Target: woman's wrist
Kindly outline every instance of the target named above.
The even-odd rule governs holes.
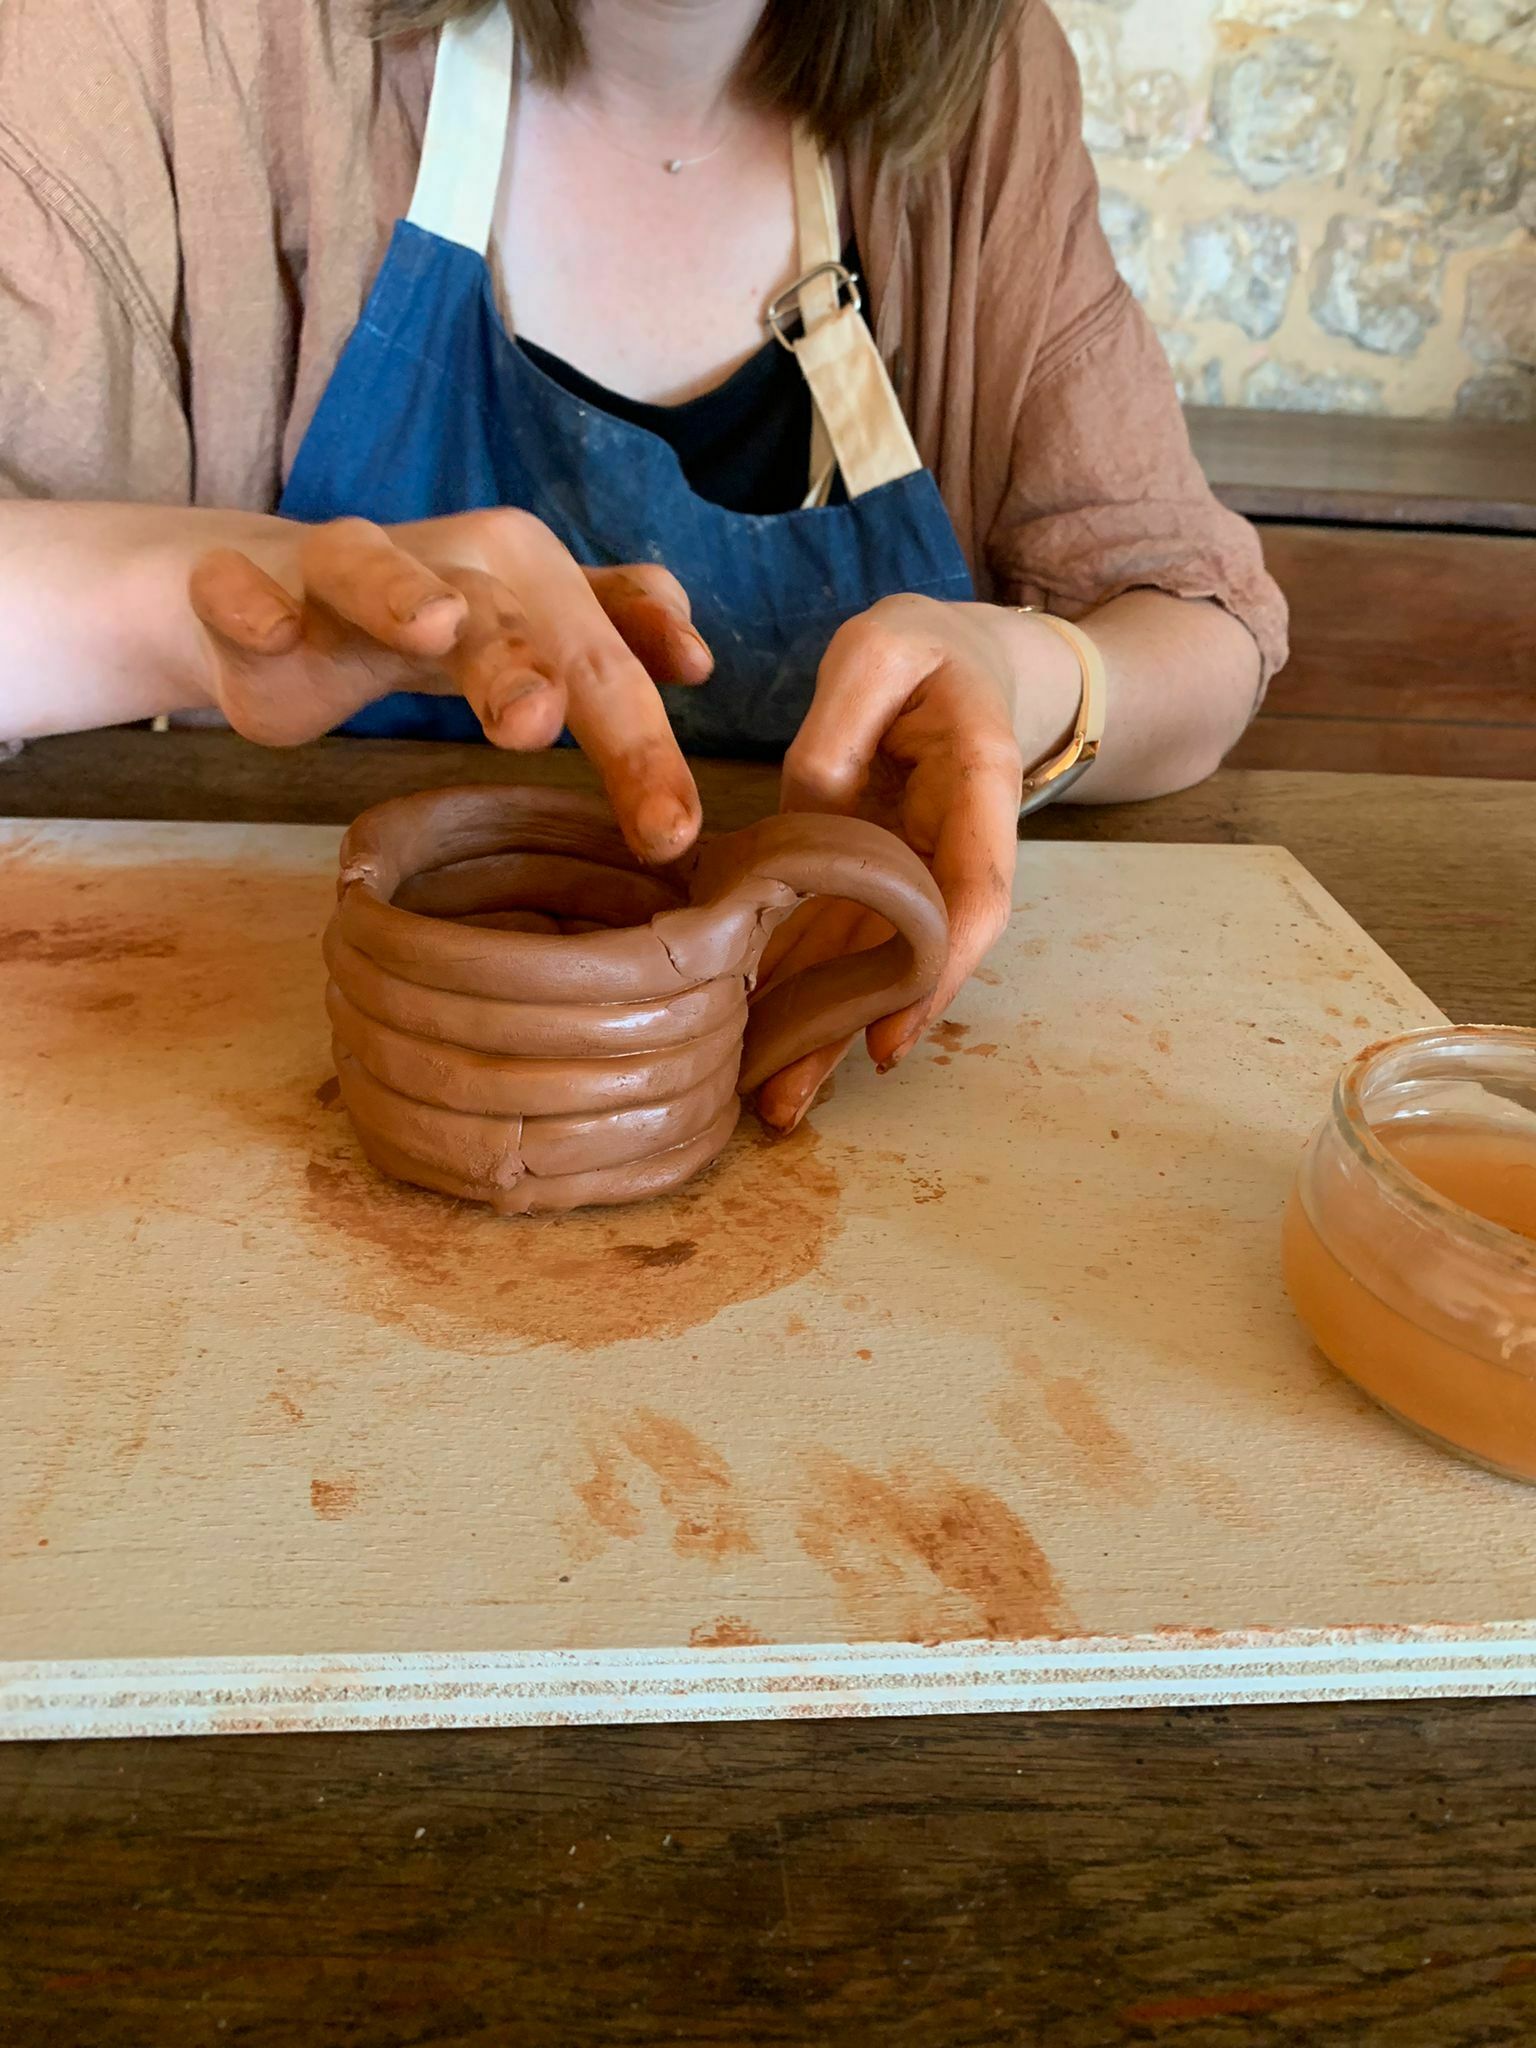
[[[1083,696],[1083,670],[1073,647],[1037,616],[1011,607],[991,605],[977,608],[988,613],[987,626],[999,651],[1003,678],[1009,697],[1012,726],[1026,772],[1061,751],[1072,738]]]
[[[5,738],[24,738],[125,722],[181,708],[200,708],[211,703],[207,643],[192,611],[188,586],[192,564],[211,547],[248,545],[255,536],[280,532],[287,522],[259,515],[189,508],[40,500],[0,504],[0,609],[14,655],[0,695],[0,730]]]

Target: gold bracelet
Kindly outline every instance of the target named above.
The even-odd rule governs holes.
[[[1107,674],[1102,653],[1088,633],[1075,624],[1032,606],[1015,608],[1042,621],[1070,644],[1077,656],[1082,676],[1082,694],[1073,733],[1064,748],[1035,767],[1025,776],[1019,814],[1021,818],[1062,796],[1092,765],[1098,754],[1103,736],[1107,704]]]

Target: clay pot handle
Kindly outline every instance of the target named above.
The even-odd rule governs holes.
[[[929,995],[938,982],[948,950],[948,921],[942,897],[921,859],[894,834],[860,819],[795,813],[776,816],[714,845],[707,858],[723,862],[716,881],[729,890],[764,883],[779,884],[799,897],[824,896],[853,901],[880,915],[894,927],[893,936],[878,947],[816,964],[794,973],[753,1002],[746,1030],[738,1090],[747,1096],[785,1066]]]

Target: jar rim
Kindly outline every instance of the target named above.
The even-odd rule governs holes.
[[[1483,1255],[1492,1257],[1530,1281],[1536,1281],[1536,1241],[1473,1211],[1432,1187],[1404,1165],[1382,1141],[1365,1111],[1364,1090],[1371,1075],[1390,1057],[1411,1049],[1500,1047],[1529,1054],[1536,1073],[1536,1030],[1517,1026],[1457,1026],[1448,1024],[1428,1027],[1379,1040],[1355,1055],[1344,1067],[1333,1090],[1334,1119],[1357,1158],[1384,1183],[1386,1193],[1411,1214],[1431,1221]]]

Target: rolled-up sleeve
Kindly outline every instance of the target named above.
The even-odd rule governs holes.
[[[1173,377],[1154,330],[1118,273],[1099,222],[1097,180],[1079,134],[1080,105],[1075,67],[1061,40],[1054,116],[1067,140],[1056,163],[1064,231],[1052,270],[1041,340],[1018,403],[1007,486],[985,547],[993,582],[1011,601],[1041,603],[1073,616],[1131,590],[1147,588],[1218,604],[1247,626],[1259,648],[1264,683],[1286,659],[1286,605],[1264,566],[1257,532],[1216,500],[1193,453]]]

